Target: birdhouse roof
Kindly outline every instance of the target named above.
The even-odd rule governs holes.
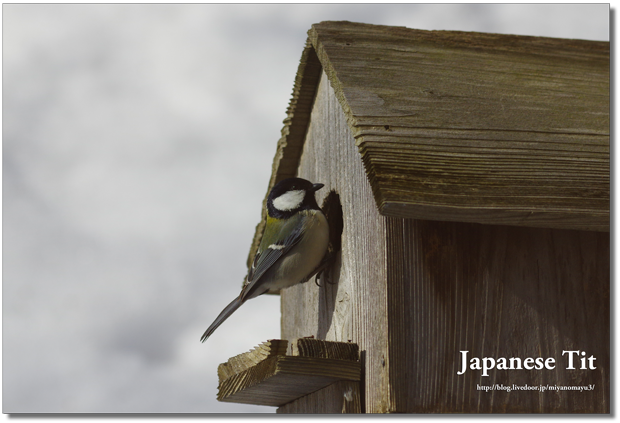
[[[452,31],[429,31],[345,22],[322,22],[312,26],[299,66],[290,103],[274,161],[270,189],[277,181],[296,175],[319,78],[325,73],[344,112],[362,159],[380,214],[393,217],[609,231],[609,43],[592,41]],[[263,230],[259,224],[255,246]]]

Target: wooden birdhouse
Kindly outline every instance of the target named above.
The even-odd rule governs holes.
[[[294,91],[274,161],[270,187],[283,178],[297,176],[325,184],[316,197],[327,212],[336,261],[319,287],[312,281],[281,291],[282,340],[316,339],[322,353],[297,354],[285,345],[254,356],[249,364],[220,375],[222,381],[271,359],[269,371],[221,396],[242,392],[246,383],[261,393],[261,380],[279,374],[275,364],[289,360],[338,360],[360,363],[329,366],[353,372],[331,379],[276,402],[279,412],[454,413],[610,413],[610,198],[609,43],[601,42],[465,32],[430,31],[342,22],[324,22],[312,26],[295,80]],[[319,370],[313,369],[281,378],[292,391]],[[354,355],[334,356],[325,341],[356,345]],[[262,234],[264,215],[248,258],[250,264]],[[266,386],[262,393],[269,397],[275,388]],[[241,398],[242,402],[252,402],[253,395]]]

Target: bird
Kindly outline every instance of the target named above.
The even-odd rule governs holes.
[[[244,282],[241,292],[218,316],[201,337],[201,342],[205,341],[216,329],[246,301],[272,290],[278,290],[308,281],[311,277],[324,269],[328,263],[326,259],[329,241],[329,228],[328,221],[318,205],[315,196],[316,191],[324,187],[321,183],[313,183],[305,179],[295,177],[284,179],[273,186],[266,200],[267,218],[264,232],[252,265]]]

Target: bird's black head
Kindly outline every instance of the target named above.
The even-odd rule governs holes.
[[[321,184],[313,184],[309,181],[301,178],[288,178],[277,183],[272,189],[269,194],[267,202],[268,216],[281,219],[289,217],[302,210],[312,209],[319,210],[314,193],[325,185]]]

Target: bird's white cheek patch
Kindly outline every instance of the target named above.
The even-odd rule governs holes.
[[[288,211],[293,210],[299,207],[302,203],[304,199],[305,195],[305,190],[295,190],[293,191],[289,191],[281,195],[273,200],[273,204],[275,208],[281,211]]]

